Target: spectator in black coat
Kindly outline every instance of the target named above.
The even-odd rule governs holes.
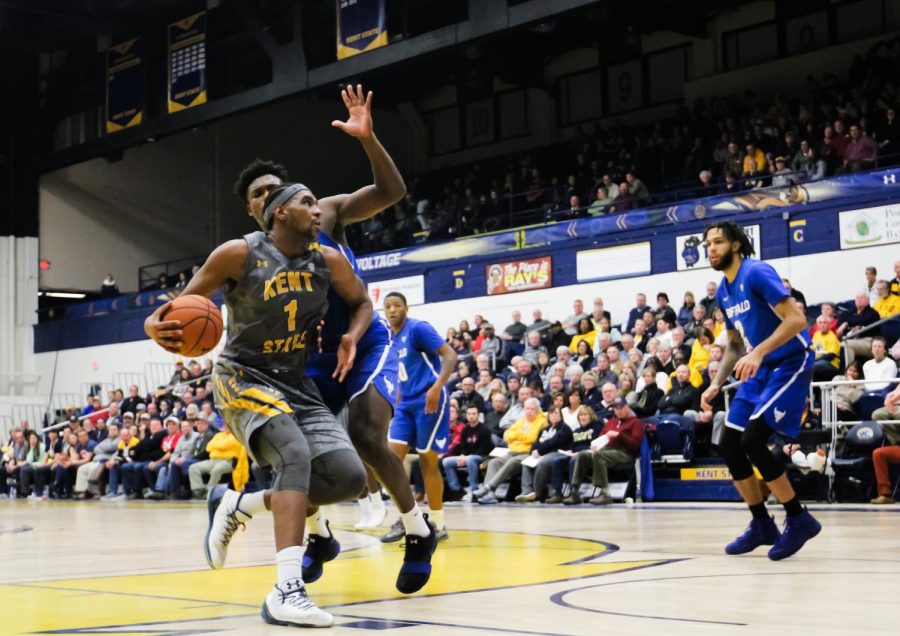
[[[642,376],[645,384],[642,390],[637,393],[632,409],[638,418],[642,418],[654,416],[657,411],[659,402],[664,397],[664,392],[656,384],[656,378],[657,370],[655,366],[648,364],[643,371]]]
[[[449,491],[447,495],[449,500],[458,500],[462,494],[462,488],[457,471],[466,470],[469,483],[469,493],[473,492],[479,485],[479,475],[480,465],[490,454],[494,447],[491,433],[487,426],[480,421],[481,413],[477,407],[471,405],[465,410],[466,426],[461,435],[460,443],[456,446],[453,455],[448,455],[442,459],[442,466]]]
[[[476,391],[474,378],[467,376],[461,380],[460,385],[461,393],[453,395],[458,401],[460,412],[465,412],[469,406],[473,406],[477,408],[480,413],[485,411],[485,402],[483,397]]]

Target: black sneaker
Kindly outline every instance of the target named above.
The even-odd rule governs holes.
[[[401,519],[398,519],[391,527],[389,531],[380,538],[381,543],[390,543],[398,541],[406,535],[405,529]]]
[[[425,537],[414,535],[406,535],[406,540],[404,560],[397,578],[396,587],[401,593],[410,594],[417,592],[428,582],[432,570],[431,559],[437,547],[437,540],[435,530],[432,524],[428,522],[427,515],[424,516],[429,529],[429,535]]]
[[[315,582],[322,576],[324,563],[335,559],[340,552],[340,544],[334,537],[330,530],[329,521],[325,521],[329,532],[328,537],[316,534],[309,535],[305,552],[302,563],[302,577],[304,582],[309,583]]]

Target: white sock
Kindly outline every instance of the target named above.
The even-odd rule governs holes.
[[[421,511],[416,504],[409,512],[399,514],[407,534],[426,537],[430,534],[428,526]]]
[[[364,521],[370,517],[372,513],[372,506],[371,495],[366,496],[357,500],[357,502],[360,508],[361,516],[361,520]]]
[[[443,509],[437,510],[429,509],[429,517],[430,521],[434,524],[435,528],[439,530],[445,527],[444,517],[444,513]]]
[[[331,535],[326,524],[327,520],[324,515],[320,507],[315,514],[306,518],[306,528],[308,534],[314,534],[326,537]]]
[[[384,500],[382,499],[380,491],[379,492],[373,493],[370,496],[371,505],[373,514],[383,517],[386,506]]]
[[[281,585],[287,581],[297,579],[302,580],[302,561],[304,554],[304,550],[303,546],[291,546],[276,553],[276,562],[277,568],[278,584]]]
[[[249,516],[267,511],[264,499],[265,491],[258,491],[253,493],[248,493],[242,494],[237,507],[239,511]]]

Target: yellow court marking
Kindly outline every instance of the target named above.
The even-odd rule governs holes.
[[[4,635],[53,630],[57,633],[94,628],[217,618],[255,614],[275,579],[275,565],[98,578],[0,585],[0,594],[5,606],[18,608],[5,614]],[[434,576],[419,595],[448,594],[545,583],[561,580],[588,577],[666,563],[661,560],[614,562],[586,562],[604,552],[605,544],[582,539],[512,533],[454,530],[450,540],[440,544],[433,560]],[[330,608],[382,600],[409,598],[396,591],[394,583],[403,555],[401,544],[378,544],[344,552],[338,559],[326,565],[324,577],[309,586],[312,598],[321,606]],[[148,627],[127,633],[161,633]]]

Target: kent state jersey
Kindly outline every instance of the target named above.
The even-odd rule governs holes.
[[[736,330],[750,346],[755,347],[772,335],[782,321],[773,308],[790,294],[773,267],[768,264],[752,258],[744,258],[734,281],[729,283],[724,276],[717,292],[717,303],[725,314],[725,321],[728,329]],[[809,330],[805,329],[800,333],[767,355],[764,363],[772,363],[809,351],[811,344]]]
[[[439,376],[440,366],[440,358],[437,352],[444,343],[443,339],[428,322],[407,318],[400,332],[394,335],[394,346],[398,352],[400,360],[399,374],[400,384],[400,402],[410,402],[424,395]]]

